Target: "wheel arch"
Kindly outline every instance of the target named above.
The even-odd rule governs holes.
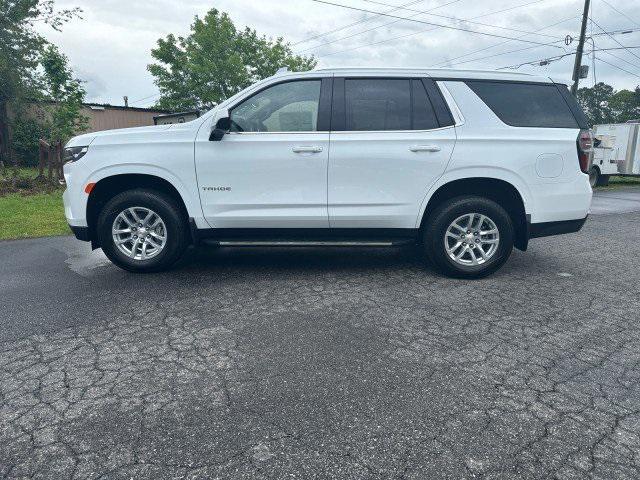
[[[144,173],[123,173],[107,176],[99,180],[92,189],[87,201],[86,219],[89,231],[89,235],[94,247],[99,247],[96,232],[96,225],[98,217],[102,209],[107,202],[116,195],[125,191],[135,189],[148,189],[157,191],[165,194],[174,200],[185,217],[189,219],[189,211],[182,195],[179,191],[170,181],[157,175]]]
[[[509,214],[513,222],[515,232],[515,247],[521,250],[527,250],[529,235],[529,230],[524,198],[519,189],[509,181],[502,179],[490,177],[470,177],[455,179],[442,184],[431,194],[424,208],[419,227],[423,228],[436,208],[445,201],[463,195],[476,195],[491,199],[502,206]]]

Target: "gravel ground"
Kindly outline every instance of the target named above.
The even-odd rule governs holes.
[[[65,237],[0,243],[0,456],[0,478],[410,478],[589,478],[616,479],[640,477],[640,265],[631,247],[640,239],[640,211],[592,216],[581,233],[532,241],[529,252],[515,252],[505,268],[491,278],[471,282],[442,278],[417,259],[415,249],[229,249],[192,251],[176,270],[161,275],[132,276],[108,264],[100,252],[90,253],[86,245]]]

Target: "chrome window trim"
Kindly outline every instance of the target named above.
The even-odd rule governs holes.
[[[317,134],[325,134],[334,133],[336,132],[322,131],[280,131],[276,132],[229,132],[225,134],[225,136],[230,135],[237,135],[241,136],[252,135],[279,135],[283,134],[292,135],[296,134],[300,135]]]
[[[436,129],[420,130],[369,130],[347,131],[330,131],[331,135],[342,134],[372,134],[399,133],[407,134],[426,133],[446,130],[453,129],[456,125],[449,125],[449,126],[434,128]]]

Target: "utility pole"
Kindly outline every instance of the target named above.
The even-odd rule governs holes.
[[[579,41],[577,49],[573,73],[573,80],[574,82],[571,89],[571,93],[575,96],[577,93],[580,74],[580,70],[582,63],[582,59],[584,48],[587,24],[589,14],[590,4],[590,0],[585,0],[581,29]]]

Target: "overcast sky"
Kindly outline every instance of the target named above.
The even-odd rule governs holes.
[[[268,36],[282,36],[293,44],[296,52],[317,55],[320,66],[434,66],[473,69],[493,69],[564,54],[575,50],[576,42],[565,48],[563,40],[566,35],[578,36],[584,0],[326,0],[333,3],[444,25],[525,40],[530,43],[476,34],[352,10],[306,0],[56,0],[58,8],[81,6],[83,19],[77,19],[66,25],[61,34],[40,26],[41,32],[67,54],[78,77],[86,81],[88,101],[121,105],[126,94],[134,106],[151,106],[159,93],[145,67],[152,61],[150,53],[158,39],[170,33],[186,35],[195,15],[203,16],[211,7],[226,11],[238,27],[249,26]],[[616,41],[625,46],[640,46],[640,0],[593,0],[593,20],[607,32],[635,28],[639,31],[627,34],[595,36],[596,48],[621,48]],[[596,53],[596,80],[607,82],[617,88],[633,88],[640,83],[640,48]],[[517,70],[565,78],[571,77],[574,57],[570,56],[546,66],[524,66]],[[592,85],[593,78],[591,74],[581,85]],[[403,9],[387,7],[379,3],[407,7]],[[593,33],[602,33],[598,25],[593,25]],[[582,62],[591,65],[591,58]],[[536,45],[553,43],[558,46]]]

